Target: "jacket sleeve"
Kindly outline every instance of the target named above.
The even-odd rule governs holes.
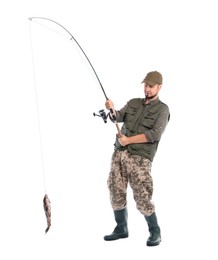
[[[148,141],[148,142],[152,143],[160,140],[161,137],[169,121],[170,115],[168,107],[166,109],[161,112],[160,113],[157,118],[152,128],[148,130],[144,133]]]

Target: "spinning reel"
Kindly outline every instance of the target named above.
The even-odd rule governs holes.
[[[107,118],[109,114],[110,113],[106,114],[107,113],[103,110],[105,109],[101,109],[100,111],[99,109],[99,114],[96,114],[94,111],[93,115],[96,116],[98,116],[102,118],[105,124],[106,122],[107,124]]]
[[[99,110],[99,114],[93,113],[94,116],[98,116],[102,118],[105,124],[106,122],[107,124],[107,119],[110,113],[111,111],[111,113],[113,112],[111,108],[110,111],[107,115],[104,110],[104,109],[101,110]],[[113,115],[112,114],[113,119],[112,117],[112,122],[114,122],[116,126],[118,132],[118,136],[120,137],[122,136],[121,131],[117,122],[116,121],[116,117]]]

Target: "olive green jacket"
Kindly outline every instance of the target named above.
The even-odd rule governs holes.
[[[158,144],[169,120],[170,114],[168,106],[162,102],[158,98],[148,104],[145,104],[145,99],[139,98],[134,98],[129,101],[124,107],[116,112],[116,122],[123,122],[121,133],[128,137],[140,134],[145,134],[148,142],[144,143],[134,144],[130,144],[126,147],[122,147],[116,138],[115,147],[116,150],[123,150],[128,149],[129,152],[134,155],[140,155],[145,157],[151,161],[153,161],[153,159],[157,150]]]

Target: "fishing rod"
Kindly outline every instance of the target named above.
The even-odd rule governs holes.
[[[90,60],[81,46],[76,39],[64,26],[57,22],[51,19],[43,17],[30,17],[29,20],[32,21],[38,19],[46,20],[51,22],[54,23],[59,26],[67,32],[70,36],[70,40],[74,40],[74,41],[77,45],[85,57],[94,73],[99,84],[104,95],[107,101],[108,100],[110,99],[108,98],[101,82],[98,75],[97,75],[96,71],[93,66]],[[102,118],[105,123],[107,122],[107,118],[109,114],[109,112],[107,116],[106,113],[103,111],[105,110],[101,110],[100,109],[99,114],[93,113],[94,116],[98,116]],[[118,134],[121,135],[120,129],[118,124],[116,120],[116,117],[112,108],[110,108],[110,113],[118,131]]]

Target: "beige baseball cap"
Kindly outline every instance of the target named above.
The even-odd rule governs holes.
[[[160,73],[157,71],[152,71],[148,73],[147,73],[146,77],[144,79],[141,83],[146,83],[152,86],[156,85],[157,84],[162,84],[163,79],[161,73]]]

